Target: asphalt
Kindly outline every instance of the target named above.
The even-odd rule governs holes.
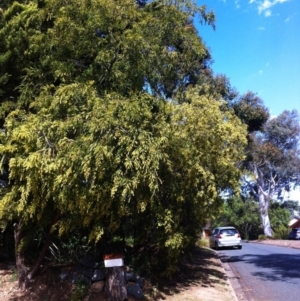
[[[243,281],[239,274],[230,263],[226,262],[222,262],[220,258],[220,253],[215,251],[220,260],[221,263],[227,276],[227,279],[229,287],[232,293],[233,299],[235,301],[252,301],[247,298],[247,297],[242,288],[241,282]],[[255,240],[257,241],[252,241],[250,242],[257,243],[268,244],[276,246],[282,246],[292,248],[300,249],[300,241],[298,240]],[[250,241],[245,241],[243,242],[247,243]],[[246,287],[245,284],[244,287]]]
[[[221,253],[217,252],[216,253],[218,256],[223,268],[226,275],[228,284],[233,300],[234,301],[248,301],[247,297],[246,296],[243,291],[241,284],[240,285],[241,278],[236,270],[230,264],[226,262],[222,262],[220,258],[220,254]]]

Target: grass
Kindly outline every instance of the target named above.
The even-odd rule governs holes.
[[[12,282],[14,282],[18,280],[18,273],[16,269],[14,269],[11,274],[9,281]]]

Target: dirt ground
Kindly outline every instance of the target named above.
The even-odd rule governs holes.
[[[281,240],[270,239],[266,240],[263,240],[251,241],[254,242],[268,244],[280,246],[295,248],[300,249],[300,240]]]
[[[171,280],[163,280],[155,284],[146,282],[144,287],[145,301],[237,301],[229,283],[223,267],[215,251],[205,248],[197,248],[192,256],[181,264],[178,271]],[[29,289],[23,292],[18,290],[17,275],[14,265],[0,262],[0,301],[68,301],[106,301],[104,292],[98,293],[92,292],[91,290],[85,291],[83,287],[60,281],[58,275],[59,271],[54,269],[47,269],[41,275],[37,276]],[[296,248],[300,248],[300,241],[280,240],[264,240],[255,242]],[[135,301],[135,297],[129,296],[127,301]]]
[[[234,301],[233,293],[228,283],[226,275],[218,257],[214,251],[207,248],[197,248],[191,257],[183,262],[179,267],[178,271],[171,280],[162,280],[155,284],[146,282],[144,287],[145,301],[180,301],[184,300],[189,301]],[[58,271],[51,269],[45,271],[35,279],[29,290],[22,292],[18,290],[17,275],[14,266],[6,264],[0,262],[0,301],[97,301],[106,301],[104,292],[96,293],[89,290],[83,298],[82,288],[66,282],[61,282],[58,277]],[[129,295],[127,301],[133,301],[137,299]]]

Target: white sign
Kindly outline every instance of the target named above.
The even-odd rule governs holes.
[[[124,265],[123,259],[122,258],[119,258],[115,259],[110,259],[104,260],[104,264],[106,268],[115,267],[119,267]]]
[[[115,253],[113,254],[108,254],[104,255],[104,264],[106,268],[115,267],[119,267],[124,265],[123,259],[124,255],[121,253]]]

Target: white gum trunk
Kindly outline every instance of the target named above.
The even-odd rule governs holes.
[[[273,232],[271,226],[269,217],[268,212],[269,205],[269,201],[267,200],[262,192],[260,192],[259,197],[259,201],[260,213],[263,227],[264,233],[265,236],[271,237],[273,236]]]

